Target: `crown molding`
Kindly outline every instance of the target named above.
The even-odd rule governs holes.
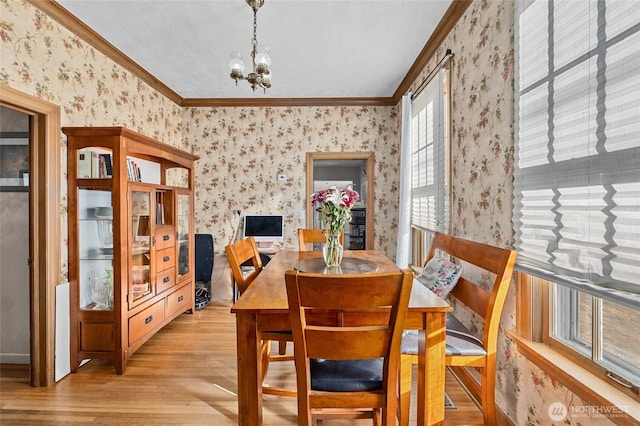
[[[391,98],[397,103],[400,101],[403,95],[407,93],[412,83],[419,78],[420,74],[435,54],[450,32],[455,26],[464,13],[474,0],[453,0],[453,1],[440,22],[418,56]]]
[[[313,106],[392,106],[397,105],[403,94],[407,92],[410,86],[419,76],[446,37],[466,10],[473,0],[454,0],[431,36],[396,90],[392,97],[298,98],[183,98],[178,94],[114,46],[54,0],[27,0],[32,4],[99,51],[181,107],[259,107],[268,106],[272,107]]]
[[[393,106],[397,104],[391,97],[345,97],[343,98],[184,98],[181,104],[182,107],[291,107],[330,106]]]

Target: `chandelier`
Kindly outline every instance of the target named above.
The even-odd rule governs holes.
[[[257,37],[257,10],[264,4],[264,0],[246,0],[247,4],[252,8],[254,17],[253,28],[252,50],[251,54],[252,60],[252,71],[246,76],[242,75],[245,69],[245,65],[239,52],[232,52],[230,60],[228,64],[231,71],[230,77],[236,81],[236,86],[239,79],[248,81],[254,91],[258,88],[262,88],[266,94],[266,89],[271,88],[271,75],[270,71],[271,59],[269,55],[269,48],[265,46],[258,46]]]

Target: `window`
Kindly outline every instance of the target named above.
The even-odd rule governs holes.
[[[555,306],[551,329],[548,337],[557,340],[583,356],[592,360],[611,376],[624,382],[627,386],[631,386],[635,383],[640,383],[640,371],[638,359],[640,352],[640,341],[636,327],[623,326],[629,324],[637,324],[640,319],[640,311],[563,286],[556,285],[551,287],[551,303]]]
[[[450,189],[449,102],[450,87],[449,60],[434,75],[421,92],[414,96],[412,104],[411,143],[411,216],[413,265],[422,265],[426,255],[426,243],[429,239],[424,237],[427,231],[435,231],[448,232],[450,220]]]
[[[516,160],[514,186],[514,224],[519,255],[518,269],[549,284],[540,307],[548,306],[548,325],[543,337],[547,343],[578,359],[637,397],[640,380],[640,339],[628,324],[640,323],[640,145],[640,79],[640,9],[635,1],[621,0],[532,0],[516,2],[515,18],[516,32],[515,108]]]

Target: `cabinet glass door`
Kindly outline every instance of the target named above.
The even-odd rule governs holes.
[[[151,193],[147,191],[131,191],[131,218],[130,261],[130,272],[129,289],[131,297],[130,301],[133,302],[139,300],[152,293],[151,272],[151,224],[150,220],[151,216]]]
[[[114,290],[113,255],[113,214],[111,190],[106,189],[78,189],[78,206],[79,278],[79,309],[84,310],[113,310]]]
[[[181,277],[188,274],[190,262],[189,256],[190,220],[190,196],[187,194],[178,194],[177,202],[178,206],[177,208],[178,218],[177,224],[178,244],[178,276]]]

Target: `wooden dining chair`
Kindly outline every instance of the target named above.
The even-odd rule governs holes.
[[[225,251],[231,268],[234,280],[240,294],[244,292],[263,269],[263,266],[254,237],[249,237],[225,247]],[[243,270],[242,264],[249,261],[253,266],[253,271]]]
[[[294,345],[298,398],[298,425],[311,426],[313,416],[321,425],[322,419],[338,417],[350,419],[372,417],[375,425],[395,426],[397,419],[397,389],[401,339],[414,275],[408,270],[386,273],[331,275],[304,273],[292,270],[286,272],[285,277]]]
[[[263,264],[254,237],[249,237],[225,247],[225,251],[240,295],[244,293],[263,269]],[[293,360],[293,356],[286,353],[286,348],[287,342],[292,342],[293,340],[291,333],[287,331],[262,332],[262,345],[261,349],[262,367],[262,381],[263,383],[267,373],[269,362],[284,361],[289,361]],[[296,396],[295,390],[288,389],[263,385],[262,390],[264,394],[269,394],[285,396]],[[271,354],[271,341],[278,341],[278,355]],[[248,271],[241,265],[249,263],[253,265],[253,269]]]
[[[299,251],[313,251],[313,244],[322,244],[326,242],[326,236],[322,229],[304,228],[298,228],[298,235]],[[340,244],[343,245],[344,243],[344,230],[342,230],[340,237]]]
[[[436,255],[448,255],[472,267],[482,269],[482,275],[495,276],[491,289],[487,291],[479,285],[461,276],[449,295],[472,310],[484,320],[482,339],[478,338],[452,315],[447,313],[445,362],[481,405],[485,425],[496,425],[495,390],[496,358],[499,324],[506,297],[511,280],[517,252],[435,232],[428,254],[426,263]],[[407,425],[410,398],[412,365],[418,363],[418,341],[415,333],[409,333],[403,336],[401,362],[401,415],[403,425]],[[480,385],[475,379],[466,367],[476,367],[481,369]]]

